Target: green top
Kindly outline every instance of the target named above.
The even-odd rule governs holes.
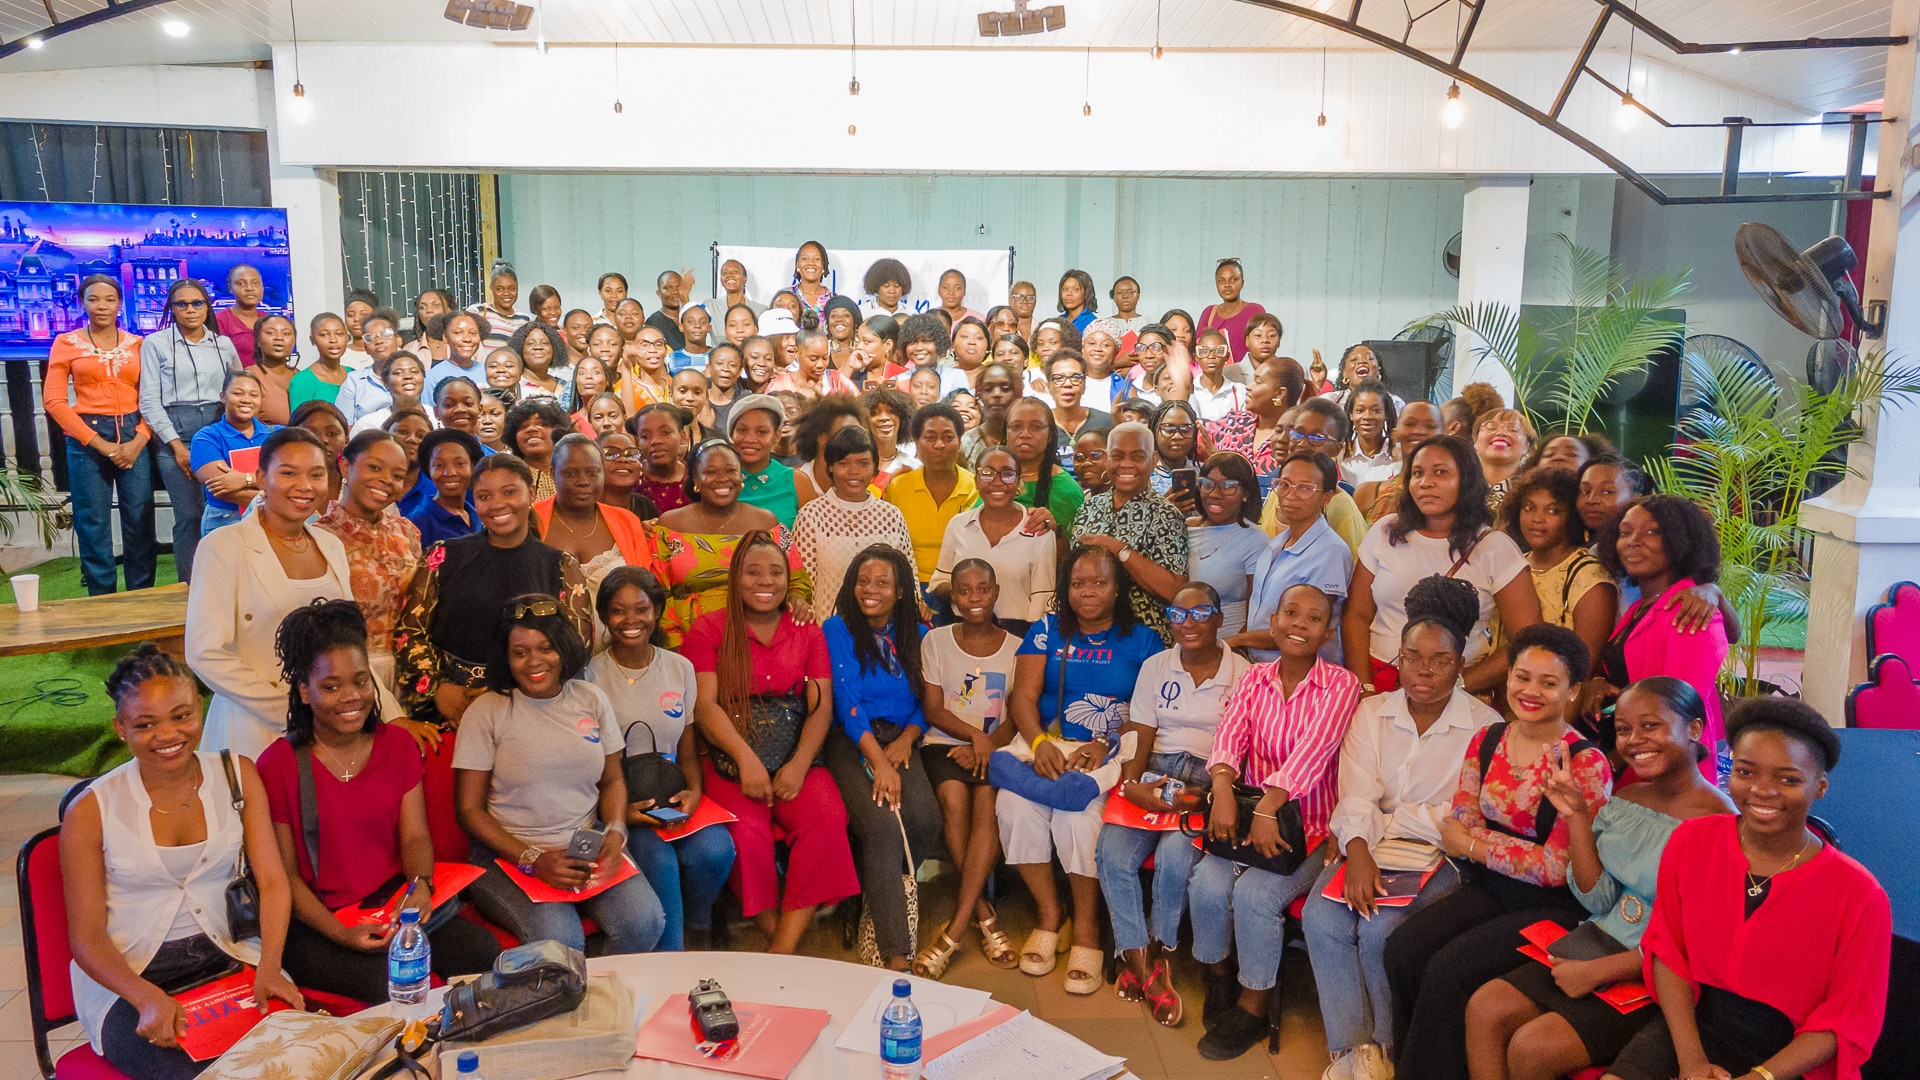
[[[1054,517],[1057,527],[1062,535],[1070,535],[1074,521],[1085,499],[1084,492],[1070,472],[1062,470],[1052,477],[1047,507]],[[1016,501],[1022,505],[1030,507],[1035,506],[1037,481],[1028,481],[1023,484],[1021,492]]]
[[[794,470],[776,460],[769,460],[767,466],[759,472],[747,471],[743,472],[743,487],[737,501],[765,509],[774,515],[784,529],[792,529],[798,509],[797,494],[794,482]]]
[[[343,383],[331,383],[319,377],[312,368],[301,370],[294,375],[288,387],[289,409],[296,409],[306,402],[312,400],[321,400],[330,404],[335,403]]]

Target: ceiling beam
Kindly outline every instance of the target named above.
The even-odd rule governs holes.
[[[42,41],[165,4],[171,0],[107,0],[105,7],[63,20],[55,17],[51,0],[44,0],[49,14],[50,24],[47,28],[24,36],[12,42],[0,43],[0,60],[32,47],[30,43],[37,40]]]

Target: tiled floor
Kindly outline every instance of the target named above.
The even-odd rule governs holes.
[[[1180,1028],[1166,1029],[1154,1023],[1143,1005],[1120,1001],[1108,987],[1086,998],[1064,992],[1065,958],[1054,974],[1042,980],[989,966],[971,940],[949,969],[945,980],[989,991],[998,1000],[1025,1008],[1111,1054],[1126,1056],[1133,1072],[1144,1080],[1268,1078],[1272,1080],[1317,1080],[1327,1061],[1324,1039],[1304,951],[1289,949],[1282,983],[1288,990],[1280,1053],[1269,1056],[1263,1045],[1232,1062],[1207,1062],[1198,1055],[1200,990],[1199,967],[1183,960],[1177,968],[1177,983],[1187,1002],[1188,1018]],[[32,1047],[17,893],[13,885],[0,886],[0,1080],[34,1080],[39,1074]],[[55,776],[0,774],[0,850],[9,853],[8,867],[24,840],[55,823],[59,798],[74,780]],[[929,939],[952,913],[954,881],[949,875],[921,885],[922,939]],[[841,922],[835,916],[818,921],[803,946],[807,954],[853,959],[841,946]],[[1033,913],[1023,891],[1017,889],[1000,904],[1002,926],[1018,945],[1033,926]],[[736,926],[732,942],[737,949],[759,948],[764,944],[750,924]],[[51,1044],[55,1057],[82,1039],[76,1025],[56,1032]]]

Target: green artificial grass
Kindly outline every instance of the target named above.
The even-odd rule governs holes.
[[[0,658],[0,772],[36,772],[78,776],[96,776],[127,760],[127,751],[112,730],[113,707],[103,683],[117,661],[131,651],[130,645]],[[58,558],[23,570],[39,574],[41,601],[85,596],[78,558]],[[165,585],[178,580],[172,555],[161,555],[155,583]],[[14,603],[10,582],[0,582],[0,603]]]

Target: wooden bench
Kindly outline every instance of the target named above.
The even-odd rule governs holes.
[[[188,585],[180,583],[155,588],[90,597],[43,601],[35,612],[22,613],[13,605],[0,606],[0,657],[48,653],[153,641],[176,657],[184,656],[184,632]]]

